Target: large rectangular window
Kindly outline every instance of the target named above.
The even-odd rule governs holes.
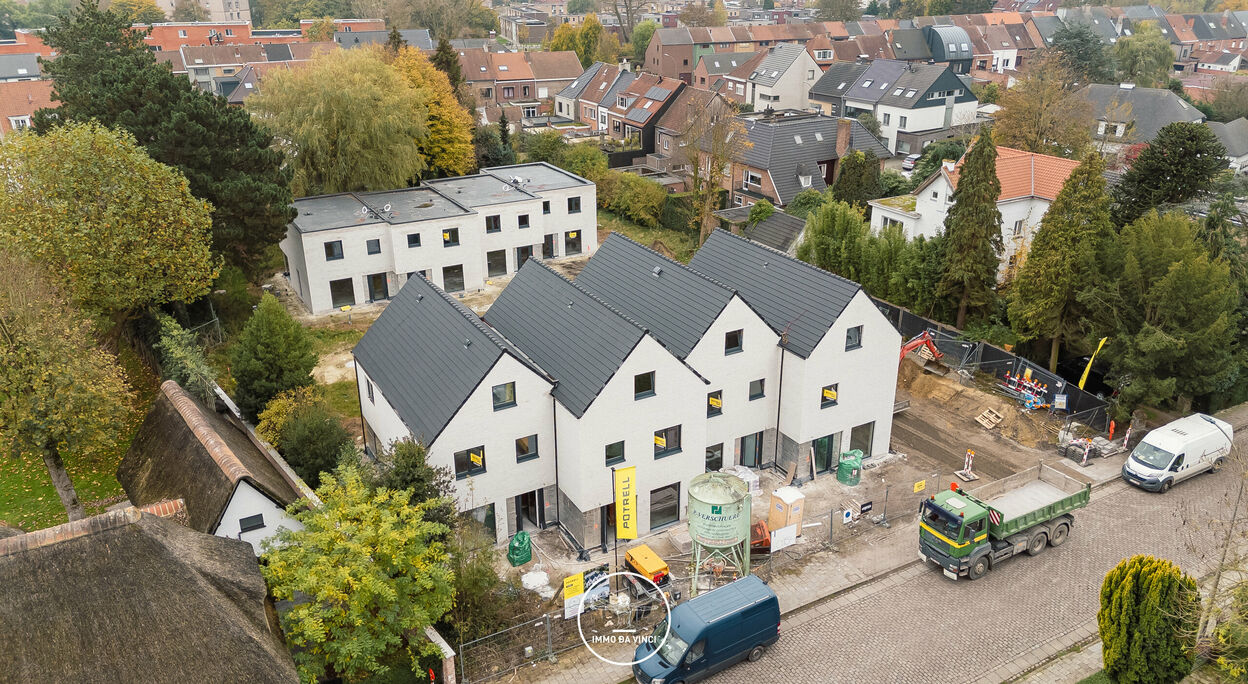
[[[496,233],[501,231],[501,216],[497,215],[486,216],[486,233]]]
[[[677,425],[664,429],[655,431],[654,436],[655,447],[654,448],[655,459],[681,452],[681,426]]]
[[[516,450],[516,459],[517,463],[538,458],[538,436],[535,434],[519,438],[515,440]]]
[[[492,277],[505,275],[507,273],[506,250],[488,251],[486,255],[487,261],[487,274]]]
[[[334,280],[329,283],[332,307],[336,308],[353,305],[356,303],[354,294],[353,281],[350,277],[344,279]]]
[[[530,219],[528,214],[523,214],[518,216],[518,229],[526,229],[530,227]]]
[[[846,342],[845,347],[846,351],[857,349],[862,346],[862,338],[863,326],[855,326],[848,329],[846,333]]]
[[[725,355],[733,354],[743,350],[743,330],[736,330],[725,333]]]
[[[706,448],[705,468],[707,472],[719,471],[723,466],[723,451],[724,443],[713,445]]]
[[[653,490],[650,494],[650,529],[654,530],[665,525],[677,522],[679,518],[680,488],[679,482]]]
[[[409,248],[415,248],[421,246],[421,238],[419,233],[413,233],[407,235],[407,243]]]
[[[454,292],[461,292],[465,290],[464,279],[463,265],[455,265],[442,268],[443,276],[443,290],[449,293]]]
[[[850,438],[850,450],[858,449],[866,456],[872,455],[872,449],[874,422],[870,422],[852,428]]]
[[[580,231],[570,231],[565,234],[565,244],[564,255],[568,256],[580,254],[582,250],[582,243]]]
[[[751,381],[749,387],[749,400],[755,400],[765,396],[765,379],[756,379],[758,380]]]
[[[344,258],[341,239],[336,241],[326,242],[324,244],[325,257],[327,261],[340,260]]]
[[[822,387],[820,398],[821,404],[821,408],[829,408],[837,405],[839,396],[837,383]]]
[[[496,411],[512,407],[516,405],[515,382],[513,382],[492,386],[492,393],[493,409]]]
[[[463,479],[473,475],[484,473],[486,470],[484,445],[454,453],[454,460],[456,479]]]
[[[624,441],[619,441],[605,446],[605,464],[609,466],[624,462],[625,458],[625,445]]]
[[[366,250],[369,255],[379,254],[381,251],[380,239],[370,239],[366,241]]]
[[[545,216],[551,213],[550,201],[542,201],[542,212]]]
[[[634,391],[635,399],[641,399],[655,395],[655,374],[653,370],[649,372],[635,375],[634,380]]]
[[[569,214],[581,213],[581,197],[569,197],[567,200],[567,208]]]
[[[722,390],[718,390],[707,394],[707,418],[722,415]]]
[[[459,245],[459,228],[450,228],[443,231],[442,235],[444,243],[444,247],[450,247]]]

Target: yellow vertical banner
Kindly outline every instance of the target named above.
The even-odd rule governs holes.
[[[635,476],[635,467],[615,468],[613,472],[615,491],[615,507],[616,535],[617,539],[637,539],[637,500]]]
[[[1106,337],[1102,337],[1096,349],[1090,359],[1081,376],[1078,386],[1081,389],[1083,389],[1091,368],[1092,364],[1104,345],[1108,338]]]

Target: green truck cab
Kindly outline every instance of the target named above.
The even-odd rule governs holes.
[[[1042,464],[978,488],[973,493],[960,489],[954,482],[950,489],[931,495],[919,505],[919,555],[925,561],[935,562],[950,579],[965,577],[972,580],[982,577],[1000,561],[1024,551],[1036,556],[1050,546],[1060,546],[1066,539],[1075,521],[1070,512],[1089,504],[1091,486],[1059,469]]]

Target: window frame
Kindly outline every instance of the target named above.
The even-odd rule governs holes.
[[[580,196],[567,197],[567,210],[568,214],[574,214],[581,213],[582,209]]]
[[[604,445],[604,458],[606,466],[610,466],[625,462],[626,458],[625,440],[615,442]],[[614,457],[610,456],[610,450],[617,445],[619,448],[619,455]]]
[[[443,241],[443,247],[454,247],[460,245],[459,236],[459,227],[454,227],[452,228],[447,228],[442,231]]]
[[[515,439],[516,449],[516,462],[521,463],[536,459],[540,457],[538,435],[534,434]],[[529,452],[521,453],[521,444],[522,440],[526,440],[530,441]]]
[[[371,380],[366,380],[366,393],[367,397],[371,404],[375,404],[374,386]]]
[[[459,451],[453,453],[453,464],[456,480],[464,479],[487,472],[487,464],[484,444],[479,446]],[[480,451],[481,463],[479,466],[472,463],[471,454],[475,451]],[[459,467],[461,455],[466,460],[466,467],[462,472]]]
[[[736,330],[725,332],[724,353],[726,356],[743,352],[743,329]],[[735,346],[730,346],[730,336],[736,335],[736,342]]]
[[[510,382],[502,383],[491,387],[491,397],[493,409],[496,412],[517,406],[515,380]],[[504,391],[510,386],[510,398],[505,398],[500,402],[498,395],[498,391],[501,387]]]
[[[331,261],[343,260],[345,257],[345,250],[343,249],[342,240],[324,241],[325,257],[326,262]],[[336,253],[331,253],[331,246],[336,246],[336,250],[332,250]]]
[[[678,424],[676,425],[654,431],[654,442],[655,446],[654,457],[656,460],[680,453],[682,450],[682,425]],[[664,446],[660,447],[658,444],[658,439],[661,435],[664,439]],[[670,443],[674,440],[668,438],[674,433],[675,447]]]
[[[257,514],[248,516],[239,519],[239,533],[240,535],[245,533],[265,528],[266,526],[263,518],[263,514]]]
[[[375,255],[381,253],[381,242],[379,238],[366,239],[366,255]]]
[[[517,220],[518,229],[527,229],[531,227],[531,222],[530,215],[526,213],[518,215]]]
[[[839,403],[839,382],[822,387],[820,395],[820,408],[824,409],[837,406]],[[828,399],[826,395],[830,389],[833,395],[833,399]]]
[[[544,200],[542,203],[542,215],[549,215],[551,212],[551,206],[549,200]]]
[[[845,351],[850,351],[862,348],[863,325],[859,325],[857,326],[852,326],[846,330],[845,345]],[[857,331],[857,340],[851,343],[851,334]]]
[[[408,233],[407,236],[407,242],[408,248],[417,248],[421,246],[421,237],[420,233]]]
[[[634,375],[634,401],[656,396],[656,374],[654,370]],[[639,391],[639,382],[644,378],[648,378],[649,388]]]
[[[765,378],[760,378],[755,380],[750,381],[749,385],[748,396],[749,401],[752,401],[766,397],[765,390]],[[758,385],[758,391],[755,393],[755,385]]]
[[[723,393],[721,389],[707,393],[707,418],[719,416],[723,414],[722,395]],[[718,400],[720,405],[717,407],[711,402],[714,400]]]
[[[489,215],[485,217],[486,234],[500,233],[502,229],[501,222],[501,215]]]

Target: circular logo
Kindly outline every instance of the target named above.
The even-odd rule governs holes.
[[[577,616],[578,632],[582,641],[591,653],[600,660],[609,664],[628,667],[644,662],[657,654],[658,650],[668,639],[671,628],[670,621],[671,607],[667,595],[649,578],[633,572],[621,571],[600,576],[589,585],[581,595]],[[660,604],[654,596],[659,598],[663,607],[663,623],[665,627],[662,636],[655,633],[643,633],[642,629],[633,628],[615,629],[586,637],[582,620],[587,599],[596,595],[601,598],[600,592],[594,591],[605,582],[609,582],[614,577],[620,577],[625,580],[631,578],[641,583],[646,596],[644,601],[632,605],[628,591],[619,591],[616,595],[626,599],[617,601],[609,594],[605,609],[610,609],[613,604],[618,612]],[[635,647],[647,643],[654,646],[644,658],[625,661],[612,660],[599,653],[594,647],[595,643],[601,646],[623,644]],[[653,589],[653,594],[644,588],[646,584]]]

